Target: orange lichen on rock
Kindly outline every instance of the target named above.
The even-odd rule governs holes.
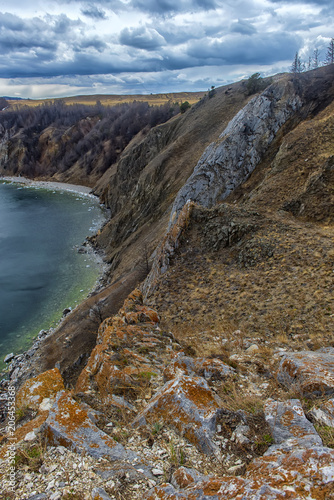
[[[286,353],[282,359],[277,374],[278,381],[289,387],[293,384],[296,384],[302,393],[307,394],[321,395],[334,393],[334,348],[324,348],[317,351],[306,351]]]
[[[68,392],[62,390],[57,396],[54,404],[44,425],[44,435],[49,446],[61,445],[79,453],[87,453],[92,456],[97,458],[107,456],[107,457],[120,458],[125,454],[124,448],[93,424],[85,410],[74,400]]]
[[[233,477],[229,476],[218,478],[208,477],[198,481],[186,482],[184,486],[177,484],[177,490],[171,485],[161,485],[154,488],[144,496],[144,500],[155,500],[159,499],[174,500],[199,500],[212,497],[216,500],[298,500],[305,498],[320,500],[325,500],[334,494],[334,450],[320,447],[310,450],[296,449],[292,451],[277,447],[273,447],[272,452],[268,451],[266,455],[255,460],[248,466],[246,477]],[[179,475],[186,478],[190,475],[185,468]],[[176,478],[179,474],[173,473]]]
[[[38,409],[40,404],[44,398],[49,398],[55,396],[59,391],[64,390],[64,383],[58,368],[54,368],[26,381],[16,394],[16,404],[17,408],[28,407],[32,409]]]
[[[211,390],[203,378],[183,376],[166,383],[134,421],[132,425],[145,425],[147,421],[158,421],[162,420],[169,425],[195,445],[199,450],[209,454],[215,452],[215,447],[211,439],[215,431],[216,413],[220,405],[220,400]]]

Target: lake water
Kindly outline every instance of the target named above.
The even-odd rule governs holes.
[[[75,193],[25,187],[15,184],[0,183],[0,363],[9,352],[19,353],[30,347],[33,339],[41,329],[48,329],[60,320],[64,309],[69,306],[73,308],[83,300],[92,289],[102,271],[101,262],[92,254],[82,254],[77,251],[87,236],[94,234],[107,218],[97,199]]]

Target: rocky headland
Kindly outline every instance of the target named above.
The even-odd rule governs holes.
[[[3,493],[7,499],[183,499],[193,500],[252,499],[334,499],[334,253],[333,249],[334,167],[334,69],[332,65],[298,75],[277,75],[262,92],[248,96],[245,81],[217,89],[214,95],[204,97],[185,113],[136,136],[92,188],[110,210],[110,220],[91,241],[94,246],[104,249],[109,270],[106,284],[66,317],[57,329],[24,354],[11,360],[4,390],[15,386],[15,430],[11,433],[3,414],[1,446]],[[5,132],[1,140],[1,165],[8,163],[10,132]],[[15,450],[15,492],[8,483],[12,445]],[[66,181],[59,172],[55,177],[45,175],[44,180]]]

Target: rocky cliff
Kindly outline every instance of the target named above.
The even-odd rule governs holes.
[[[300,75],[281,75],[259,95],[248,96],[242,83],[219,89],[212,98],[206,97],[186,113],[135,138],[93,188],[111,209],[111,219],[92,242],[105,248],[110,265],[110,284],[71,314],[59,329],[10,365],[10,382],[17,385],[17,428],[14,435],[17,459],[16,494],[7,489],[9,498],[37,498],[130,499],[140,498],[155,499],[321,499],[334,498],[334,444],[333,233],[333,133],[334,65]],[[91,333],[88,341],[83,325],[90,313],[100,325],[96,336]],[[3,459],[9,451],[9,443],[3,435],[1,452]],[[65,349],[62,342],[71,330],[70,345]]]

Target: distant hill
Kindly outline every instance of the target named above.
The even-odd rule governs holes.
[[[136,102],[147,102],[153,105],[160,105],[170,101],[182,103],[182,102],[187,101],[192,104],[199,101],[205,94],[205,92],[182,92],[178,93],[167,93],[143,95],[139,94],[127,95],[83,95],[60,98],[39,99],[9,98],[5,97],[5,99],[10,100],[12,105],[27,106],[36,106],[47,103],[62,101],[68,104],[75,104],[94,105],[98,102],[105,106],[111,106],[122,103]]]
[[[14,97],[6,96],[2,96],[3,99],[8,100],[12,100],[17,101],[25,99],[25,100],[29,100],[29,99]]]

